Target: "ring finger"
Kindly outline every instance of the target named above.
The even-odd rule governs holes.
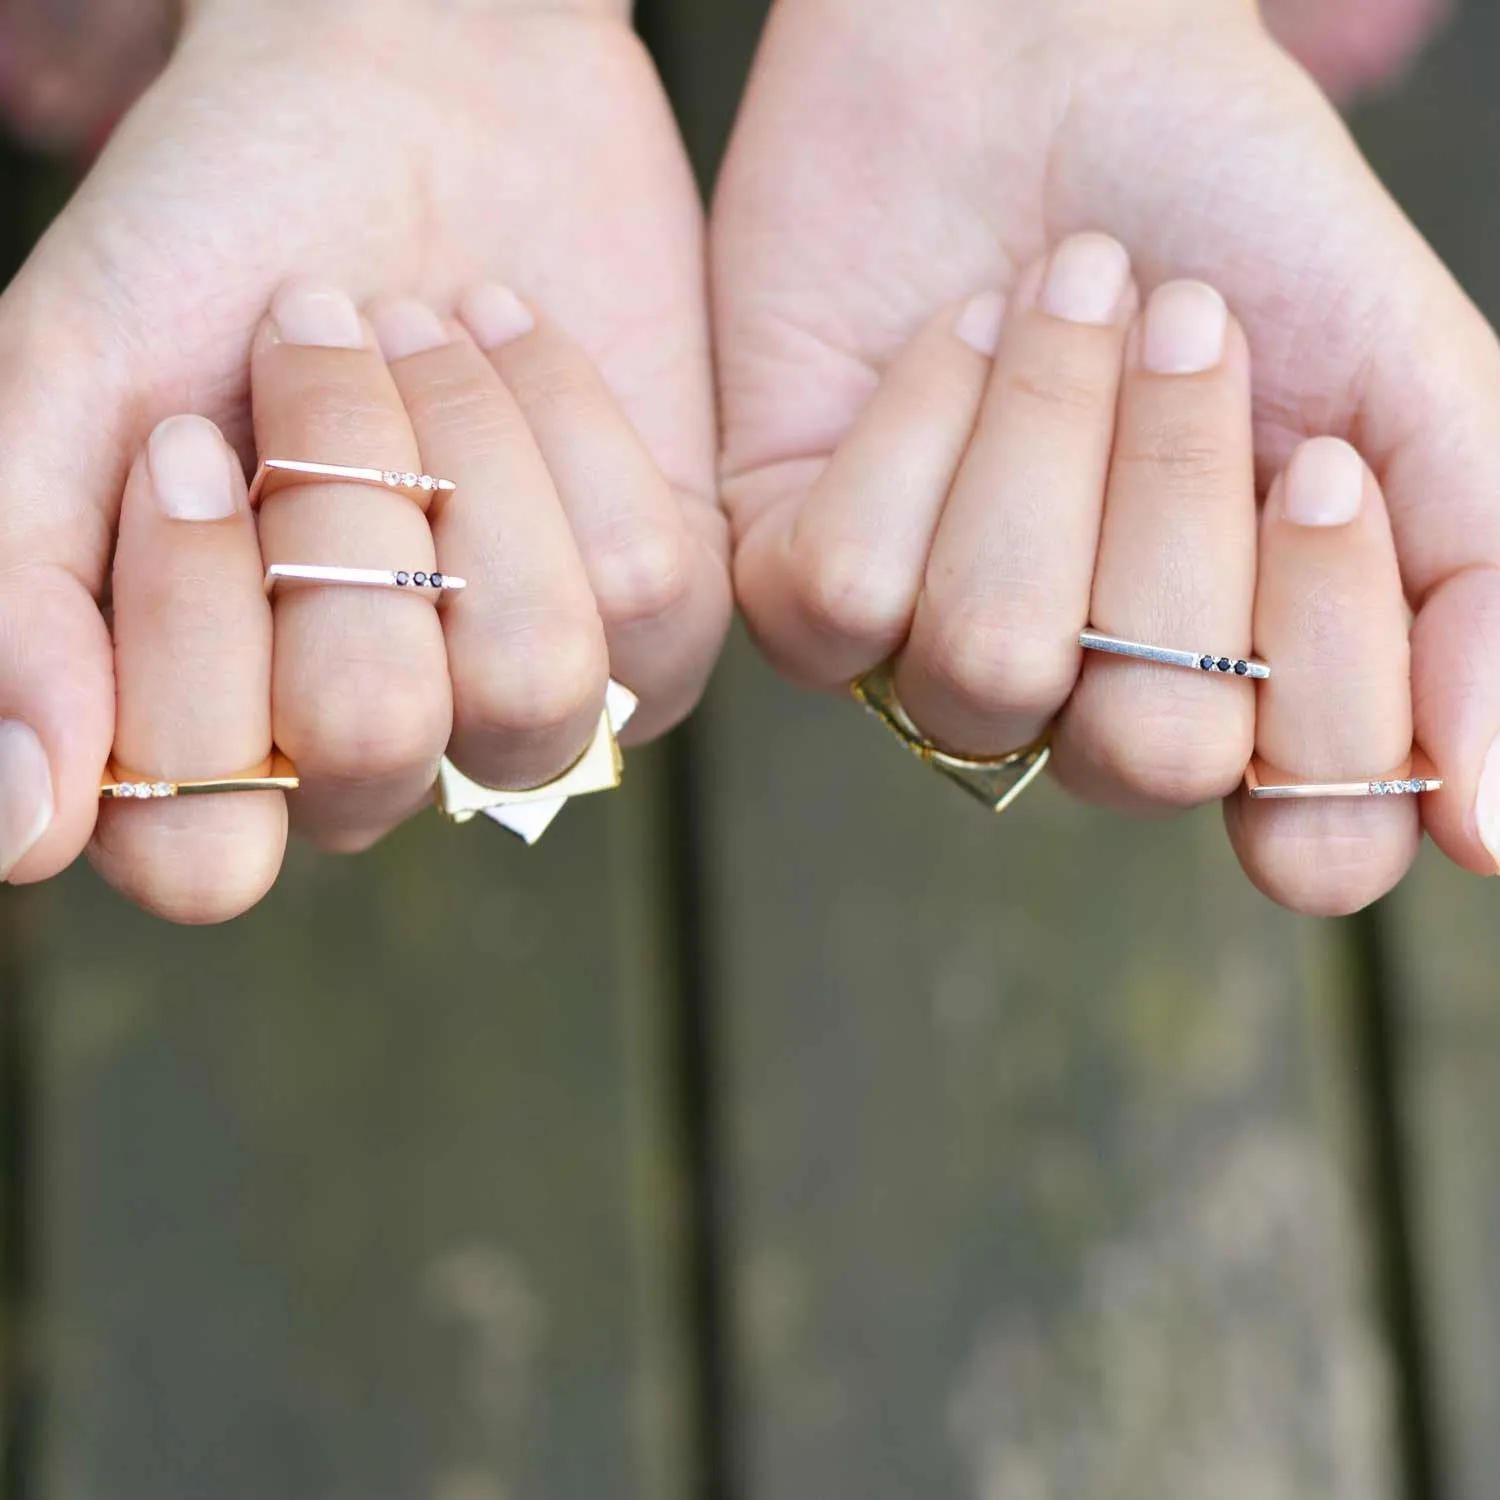
[[[925,735],[965,756],[1004,754],[1035,739],[1072,690],[1080,663],[1077,635],[1086,614],[1114,421],[1123,343],[1137,297],[1124,247],[1100,234],[1076,235],[1023,276],[1007,314],[978,421],[941,516],[907,645],[896,661],[896,687],[908,714]]]
[[[372,308],[371,319],[429,468],[453,480],[458,488],[430,513],[440,568],[463,576],[469,585],[443,612],[454,701],[454,729],[448,753],[460,769],[486,787],[526,787],[541,784],[563,772],[586,749],[603,709],[610,664],[604,632],[584,568],[550,475],[520,410],[491,364],[465,334],[445,326],[428,306],[404,298]]]

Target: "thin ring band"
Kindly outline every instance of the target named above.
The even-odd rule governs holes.
[[[267,759],[246,771],[225,777],[180,781],[148,778],[126,770],[112,762],[100,790],[101,800],[139,799],[145,800],[269,790],[292,791],[300,787],[300,777],[290,759],[277,750]]]
[[[371,588],[434,591],[439,595],[464,590],[468,584],[464,578],[436,571],[429,573],[418,570],[384,570],[296,564],[273,564],[266,570],[265,591],[269,595],[278,583],[294,582]]]
[[[415,503],[425,512],[438,495],[451,495],[456,489],[454,482],[422,473],[326,464],[284,459],[268,459],[261,462],[250,485],[248,502],[252,511],[267,497],[299,482],[347,482],[387,489],[403,495]]]
[[[1251,798],[1260,800],[1340,799],[1422,795],[1440,790],[1444,782],[1426,755],[1415,753],[1403,765],[1381,777],[1340,782],[1319,782],[1287,773],[1270,766],[1260,757],[1254,758],[1246,771],[1245,785]]]
[[[1234,675],[1243,678],[1265,680],[1270,678],[1271,670],[1268,664],[1253,658],[1237,658],[1192,652],[1137,642],[1113,636],[1088,628],[1080,633],[1079,644],[1082,648],[1185,669]]]
[[[948,778],[997,814],[1006,810],[1044,770],[1050,758],[1050,730],[1036,741],[997,757],[964,757],[944,749],[922,734],[903,707],[895,688],[893,663],[888,661],[851,684],[851,693],[894,734],[921,761]]]

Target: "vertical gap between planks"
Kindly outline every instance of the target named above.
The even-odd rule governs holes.
[[[723,1082],[717,1067],[709,863],[704,842],[712,835],[700,786],[704,753],[701,712],[671,735],[665,747],[667,787],[663,803],[677,981],[670,1024],[680,1178],[684,1190],[685,1292],[689,1339],[694,1500],[741,1500],[744,1481],[737,1451],[729,1248],[732,1234],[722,1112]],[[719,117],[721,87],[737,95],[765,0],[717,0],[711,19],[690,0],[637,0],[635,27],[654,60],[673,102],[705,198],[717,167],[727,120]]]
[[[671,1022],[672,1075],[685,1209],[686,1312],[690,1343],[691,1439],[694,1467],[693,1500],[739,1500],[740,1485],[734,1451],[726,1242],[727,1220],[718,1079],[715,1066],[714,1016],[705,884],[709,872],[701,841],[704,835],[703,800],[698,794],[699,737],[691,722],[676,731],[666,745],[668,791],[663,801],[669,885],[672,897],[677,978]]]
[[[1357,1071],[1359,1120],[1371,1181],[1371,1223],[1380,1309],[1391,1353],[1400,1477],[1405,1500],[1445,1500],[1448,1494],[1433,1416],[1429,1322],[1413,1240],[1411,1170],[1404,1124],[1401,1009],[1394,979],[1391,929],[1381,902],[1344,923],[1353,979],[1353,1041]]]
[[[26,935],[36,918],[40,897],[34,892],[0,885],[0,1500],[28,1500],[32,1493],[40,1384],[37,1354],[32,1345],[39,1276],[34,1254],[36,1122],[32,1084],[35,1073],[26,979]],[[36,239],[62,206],[71,185],[67,171],[23,149],[0,130],[0,192],[11,209],[0,228],[0,287],[7,286],[30,252]]]
[[[34,1364],[27,1333],[33,1325],[34,1293],[30,1210],[34,1200],[31,1178],[33,1113],[30,1085],[32,1075],[31,1036],[26,1010],[23,940],[26,908],[34,904],[30,895],[9,888],[0,892],[0,1500],[28,1500],[34,1441]]]

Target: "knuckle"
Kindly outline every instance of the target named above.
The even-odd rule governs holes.
[[[1393,839],[1387,830],[1317,827],[1278,831],[1259,857],[1246,862],[1252,880],[1263,893],[1283,906],[1308,916],[1329,917],[1353,915],[1386,894],[1399,881],[1416,848],[1416,818],[1410,818],[1410,827]]]
[[[621,541],[596,556],[590,571],[598,612],[608,627],[623,627],[658,620],[671,614],[686,601],[692,583],[687,531],[681,526],[654,526],[627,540]]]
[[[476,378],[459,375],[427,383],[409,396],[407,406],[414,428],[427,441],[452,446],[460,443],[466,452],[483,456],[495,453],[524,426],[515,408]]]
[[[790,566],[794,597],[808,620],[820,634],[886,649],[897,645],[909,623],[910,605],[906,590],[885,582],[865,549],[798,539],[791,548]]]
[[[207,926],[227,922],[249,911],[269,892],[280,870],[281,854],[279,843],[268,843],[258,848],[241,839],[206,839],[195,834],[170,840],[161,852],[169,857],[152,858],[148,866],[121,884],[127,895],[161,919],[180,925]]]
[[[412,443],[405,412],[391,403],[380,386],[352,375],[327,377],[298,391],[297,422],[303,434],[316,434],[320,450],[329,453],[403,453]]]
[[[1002,394],[1006,397],[1056,415],[1064,420],[1072,420],[1081,415],[1097,413],[1107,403],[1109,392],[1089,370],[1059,357],[1006,371],[1000,378]]]
[[[1222,447],[1213,442],[1200,424],[1185,416],[1157,420],[1123,442],[1117,450],[1116,464],[1125,470],[1138,470],[1155,482],[1176,488],[1197,487],[1231,478],[1231,464]]]
[[[1078,671],[1078,649],[1071,637],[1047,633],[1016,618],[1011,611],[987,599],[944,610],[928,648],[930,670],[959,701],[966,711],[977,716],[1013,715],[1050,720],[1071,693]]]
[[[1134,714],[1113,713],[1093,728],[1096,760],[1108,776],[1135,795],[1165,806],[1186,809],[1222,799],[1233,791],[1241,779],[1250,753],[1250,725],[1232,725],[1219,715],[1195,712],[1186,704],[1147,705]]]
[[[455,720],[464,727],[484,734],[525,740],[546,739],[570,732],[586,718],[599,713],[608,677],[608,658],[599,619],[559,615],[544,622],[533,621],[465,663],[454,679]]]
[[[567,354],[553,353],[551,357],[529,361],[523,370],[507,370],[507,382],[523,406],[533,410],[575,412],[582,406],[591,406],[601,398],[598,381],[591,368],[580,359]]]
[[[393,672],[383,663],[353,664],[331,677],[325,690],[302,708],[297,720],[285,733],[284,744],[292,758],[308,773],[333,781],[352,784],[375,784],[400,778],[429,763],[435,764],[447,741],[451,717],[447,694],[433,690],[431,679]]]

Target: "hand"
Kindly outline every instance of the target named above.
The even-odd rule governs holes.
[[[252,338],[278,285],[291,275],[319,277],[323,300],[413,294],[444,315],[467,286],[501,280],[579,341],[669,484],[673,505],[651,517],[622,498],[579,547],[613,662],[626,685],[666,632],[676,642],[669,669],[644,682],[635,738],[658,734],[690,709],[717,654],[729,607],[718,516],[712,502],[714,446],[696,195],[659,87],[640,48],[621,20],[583,9],[427,8],[406,0],[350,8],[338,0],[295,6],[222,4],[198,9],[175,57],[0,303],[0,828],[0,875],[31,882],[62,870],[88,843],[98,811],[97,785],[116,733],[111,643],[97,605],[107,574],[121,489],[133,457],[159,419],[192,410],[219,422],[245,462],[250,460],[249,360]],[[313,835],[335,848],[364,845],[404,812],[400,795],[434,753],[403,718],[399,674],[389,673],[379,691],[340,700],[346,718],[328,722],[303,774],[328,787],[373,779],[386,787],[346,817],[330,799],[304,799]],[[567,752],[554,718],[578,729],[577,699],[598,687],[592,659],[551,649],[541,620],[531,646],[532,694],[491,703],[468,728],[468,744],[489,743],[492,770],[538,778],[564,767],[522,749]],[[161,884],[135,893],[152,908],[198,921],[241,910],[261,894],[265,872],[225,868],[207,889],[161,871]],[[577,395],[561,365],[549,398],[561,410]],[[380,440],[358,424],[347,434],[354,449]]]
[[[649,699],[671,694],[689,644],[715,622],[695,617],[707,600],[690,596],[661,629],[644,622],[609,646],[588,578],[619,522],[670,533],[675,499],[588,361],[564,333],[497,286],[475,288],[460,299],[462,323],[447,323],[411,298],[379,303],[364,322],[342,295],[297,282],[282,290],[256,340],[252,363],[255,432],[262,453],[339,464],[354,433],[366,466],[384,472],[436,471],[453,491],[305,480],[264,486],[256,527],[239,464],[213,425],[196,416],[170,418],[154,432],[127,480],[112,590],[118,702],[115,743],[118,780],[155,794],[105,802],[93,852],[108,880],[152,909],[199,920],[226,877],[257,890],[274,880],[286,842],[286,798],[274,790],[173,798],[173,783],[230,777],[261,766],[278,746],[302,775],[293,806],[324,843],[357,847],[427,802],[442,751],[487,785],[529,786],[572,764],[595,735],[612,664]],[[372,570],[384,583],[276,580],[269,606],[263,584],[270,564]],[[199,893],[183,912],[168,897]]]
[[[958,727],[996,742],[1019,720],[1067,697],[1055,671],[1057,644],[1007,591],[1032,588],[1033,555],[1000,549],[969,552],[963,576],[925,559],[915,594],[879,576],[860,553],[832,553],[798,523],[819,478],[855,461],[840,452],[894,355],[937,310],[989,289],[1014,293],[1019,271],[1070,230],[1107,230],[1129,248],[1143,293],[1172,277],[1197,276],[1220,286],[1246,329],[1255,374],[1254,439],[1262,492],[1307,436],[1356,437],[1388,496],[1404,585],[1419,613],[1412,639],[1416,738],[1447,779],[1443,792],[1422,799],[1426,826],[1455,861],[1490,874],[1500,860],[1500,697],[1490,665],[1500,657],[1500,352],[1492,333],[1370,175],[1328,104],[1264,34],[1250,6],[1146,0],[1122,16],[1118,6],[964,3],[933,12],[901,1],[787,0],[772,18],[716,202],[713,249],[725,428],[725,494],[737,540],[736,587],[749,624],[794,679],[837,688],[854,660],[877,661],[908,642],[923,610],[942,617],[926,633]],[[1204,458],[1170,423],[1153,438],[1162,465],[1191,481]],[[1066,412],[1076,393],[1070,378],[1037,402]],[[971,505],[996,494],[997,471],[977,470]],[[1016,483],[1036,513],[1053,501],[1022,474]],[[907,483],[906,464],[874,475],[890,487]]]
[[[867,671],[886,656],[885,643],[821,627],[868,605],[876,616],[915,604],[911,625],[894,655],[894,683],[903,707],[924,736],[967,757],[1002,754],[1036,742],[1051,726],[1052,763],[1061,782],[1084,798],[1147,814],[1226,797],[1235,846],[1250,877],[1271,896],[1301,911],[1353,911],[1386,892],[1404,873],[1418,848],[1418,809],[1410,797],[1264,803],[1243,792],[1246,767],[1256,749],[1281,777],[1328,782],[1405,778],[1412,737],[1406,608],[1383,504],[1357,453],[1338,439],[1314,439],[1300,448],[1257,521],[1251,434],[1250,369],[1245,337],[1217,292],[1200,282],[1165,283],[1142,308],[1123,247],[1103,235],[1074,236],[1024,272],[1008,304],[991,292],[939,313],[891,363],[869,404],[802,506],[784,546],[793,585],[765,633],[774,652],[801,659],[835,682]],[[1079,649],[1084,624],[1114,636],[1193,651],[1191,671]],[[741,565],[769,590],[785,575],[752,541]],[[993,647],[997,634],[1027,641],[1027,654],[1010,662]],[[1257,655],[1270,659],[1271,680],[1257,683],[1242,669]],[[988,681],[995,691],[987,712],[975,714],[971,688]]]

